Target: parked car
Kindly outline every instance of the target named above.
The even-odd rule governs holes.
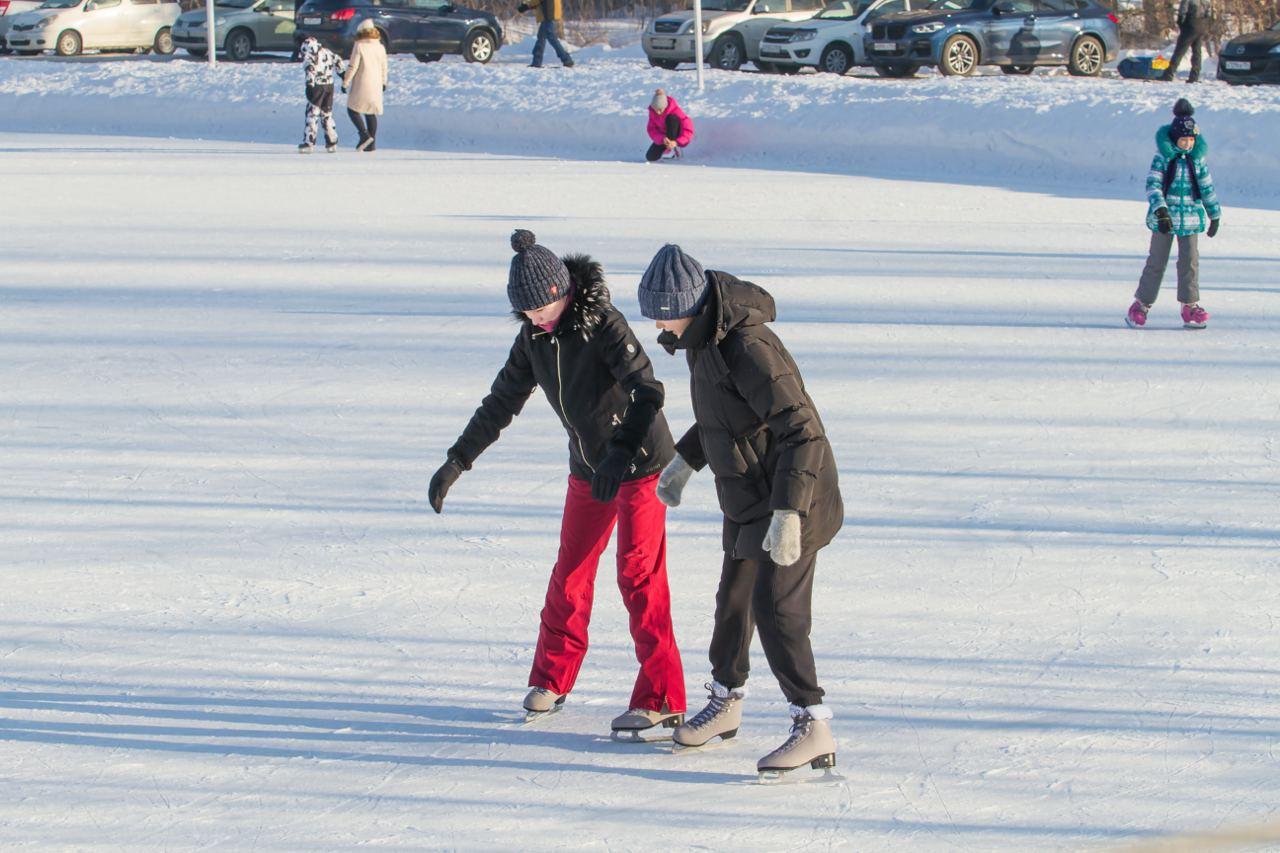
[[[41,4],[42,0],[0,0],[0,53],[6,53],[10,52],[5,43],[5,36],[14,17],[21,13],[35,9]]]
[[[892,76],[906,76],[921,65],[936,65],[943,74],[969,76],[981,65],[998,65],[1007,74],[1029,74],[1037,66],[1066,66],[1073,76],[1096,76],[1119,49],[1118,20],[1110,10],[1090,0],[939,0],[926,11],[900,13],[876,19],[866,40],[867,54],[876,65],[885,65]]]
[[[927,7],[930,0],[837,0],[809,20],[795,25],[773,26],[766,33],[759,46],[759,56],[781,71],[791,71],[807,66],[827,73],[844,74],[852,67],[870,65],[865,48],[866,27],[870,21],[883,15]]]
[[[171,54],[174,50],[170,30],[180,11],[178,3],[159,0],[48,0],[36,9],[16,15],[5,37],[7,46],[21,55],[32,55],[50,49],[63,56],[79,55],[83,49],[116,50],[150,49],[161,54]]]
[[[219,0],[215,6],[215,36],[219,43],[217,47],[231,60],[244,61],[257,51],[292,52],[295,45],[294,0]],[[201,8],[179,15],[172,28],[172,38],[175,46],[194,56],[206,57],[208,47],[205,8]]]
[[[1280,21],[1266,30],[1243,35],[1231,40],[1219,50],[1218,75],[1220,79],[1232,84],[1280,83]]]
[[[702,5],[703,17],[704,59],[717,68],[735,71],[749,60],[766,70],[771,70],[767,63],[763,64],[758,52],[761,40],[767,30],[775,24],[812,18],[823,7],[822,0],[707,0]],[[651,65],[671,69],[683,62],[693,62],[695,57],[694,16],[693,11],[675,11],[655,19],[642,35],[642,47]]]
[[[298,38],[313,35],[325,46],[345,57],[350,54],[357,26],[365,19],[373,20],[388,53],[412,53],[423,62],[438,61],[444,54],[460,54],[469,62],[488,63],[503,42],[503,31],[495,16],[491,13],[454,5],[446,0],[306,0],[297,13]]]

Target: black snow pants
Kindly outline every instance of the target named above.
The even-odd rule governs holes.
[[[1172,81],[1183,58],[1190,48],[1191,54],[1191,65],[1187,83],[1197,83],[1201,75],[1202,59],[1202,50],[1209,52],[1213,47],[1210,18],[1193,18],[1181,23],[1178,37],[1169,67],[1161,79]]]
[[[795,565],[780,568],[768,560],[737,560],[726,552],[716,599],[715,621],[709,655],[715,680],[730,689],[744,686],[749,672],[749,649],[754,631],[758,627],[765,655],[786,699],[797,706],[820,705],[824,692],[817,684],[816,666],[810,641],[812,593],[817,554],[804,555]]]

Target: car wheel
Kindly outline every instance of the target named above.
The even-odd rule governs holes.
[[[442,54],[438,53],[416,53],[415,56],[420,62],[425,63],[440,61],[442,58]]]
[[[724,36],[716,41],[709,57],[709,61],[712,66],[723,70],[738,71],[744,63],[745,57],[745,46],[737,36]]]
[[[152,48],[155,54],[164,55],[171,55],[175,52],[175,48],[170,29],[166,27],[160,29],[157,33],[154,40]]]
[[[73,30],[66,30],[59,35],[55,44],[55,50],[58,55],[66,57],[75,56],[80,54],[82,49],[82,39],[79,33]]]
[[[852,51],[846,46],[839,44],[835,44],[826,48],[821,56],[818,67],[818,71],[840,75],[846,74],[852,66],[854,59]]]
[[[246,61],[251,55],[254,47],[252,35],[249,31],[242,29],[235,29],[228,34],[225,44],[225,49],[228,59],[235,61]]]
[[[1101,41],[1094,36],[1084,36],[1077,41],[1071,52],[1068,67],[1069,73],[1074,76],[1099,76],[1105,61],[1105,50]]]
[[[942,74],[949,76],[969,76],[973,74],[979,62],[978,48],[973,39],[965,35],[953,35],[944,42],[939,69]]]
[[[1007,75],[1030,75],[1034,70],[1034,66],[1002,65],[1000,70]]]
[[[874,66],[875,70],[880,76],[888,78],[909,78],[914,76],[919,69],[919,66],[911,63],[893,63],[891,64],[877,64]]]
[[[649,63],[651,67],[656,67],[668,70],[674,70],[679,66],[679,61],[663,59],[649,58]]]
[[[495,43],[494,38],[487,30],[478,30],[468,37],[464,46],[463,55],[466,61],[485,64],[491,60],[495,52]]]

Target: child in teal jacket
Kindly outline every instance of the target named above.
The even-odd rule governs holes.
[[[1182,306],[1182,319],[1186,328],[1199,329],[1206,327],[1209,315],[1198,303],[1198,234],[1206,232],[1211,239],[1218,232],[1221,210],[1206,162],[1207,142],[1200,134],[1192,115],[1195,108],[1183,97],[1175,103],[1173,123],[1160,128],[1156,135],[1157,150],[1146,183],[1148,205],[1147,226],[1152,232],[1149,255],[1125,321],[1133,328],[1145,325],[1147,314],[1158,295],[1175,236],[1178,243],[1178,299]]]

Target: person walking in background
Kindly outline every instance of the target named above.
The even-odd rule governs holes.
[[[658,340],[670,354],[684,349],[690,372],[694,425],[676,445],[677,454],[660,476],[657,496],[669,506],[677,506],[691,473],[709,464],[723,516],[723,559],[709,653],[713,679],[706,707],[675,730],[673,739],[680,748],[694,748],[735,736],[741,721],[752,637],[757,627],[766,658],[789,704],[792,723],[789,739],[757,763],[758,773],[776,775],[808,764],[815,768],[834,766],[836,750],[810,641],[812,596],[817,552],[832,540],[844,521],[835,460],[821,420],[791,354],[767,324],[776,318],[775,300],[761,288],[721,271],[706,271],[677,245],[668,244],[655,255],[639,283],[640,311],[663,331]]]
[[[681,108],[675,98],[667,95],[662,88],[656,89],[648,110],[647,132],[652,142],[646,154],[646,161],[653,162],[663,158],[677,158],[681,156],[681,150],[691,143],[694,133],[694,123]]]
[[[511,261],[507,294],[520,326],[506,362],[482,402],[429,484],[429,501],[438,514],[451,487],[522,410],[529,396],[540,387],[569,436],[569,472],[558,556],[549,581],[524,709],[532,719],[558,710],[573,687],[588,649],[588,632],[598,563],[617,525],[617,582],[630,617],[630,627],[639,667],[628,711],[611,722],[615,734],[680,724],[686,707],[683,671],[672,625],[666,563],[665,507],[655,495],[658,474],[674,454],[671,434],[663,414],[664,392],[648,358],[622,314],[611,304],[601,265],[583,254],[560,258],[536,242],[534,233],[517,229],[510,240],[516,254]]]
[[[1179,29],[1179,34],[1169,66],[1162,76],[1163,81],[1170,82],[1174,80],[1178,68],[1187,50],[1191,49],[1191,68],[1187,79],[1188,83],[1198,83],[1201,73],[1202,49],[1211,51],[1213,47],[1211,30],[1215,13],[1214,4],[1215,0],[1180,0],[1176,19]]]
[[[1147,226],[1152,232],[1148,257],[1132,304],[1126,317],[1127,325],[1137,328],[1144,326],[1150,309],[1158,295],[1174,239],[1178,242],[1178,295],[1184,327],[1191,329],[1204,329],[1210,316],[1199,304],[1197,235],[1203,231],[1213,238],[1219,230],[1221,209],[1206,161],[1208,147],[1193,118],[1194,107],[1184,97],[1174,104],[1174,120],[1157,131],[1155,140],[1157,149],[1146,182],[1148,205]]]
[[[343,81],[343,91],[348,93],[347,112],[359,135],[356,151],[372,152],[376,150],[376,137],[378,129],[378,116],[383,115],[383,96],[388,80],[388,62],[386,52],[377,29],[371,20],[366,19],[358,25],[351,55]]]
[[[562,18],[562,0],[536,0],[532,3],[521,2],[517,7],[517,11],[523,13],[533,9],[539,23],[530,67],[542,67],[546,44],[549,42],[564,67],[573,67],[575,63],[571,56],[559,39],[557,27]]]
[[[333,117],[334,87],[334,73],[341,73],[341,60],[338,55],[321,45],[315,37],[309,35],[301,43],[299,50],[304,66],[306,84],[305,93],[307,104],[305,117],[304,140],[298,147],[300,153],[309,153],[315,148],[319,126],[323,122],[327,152],[336,152],[338,141],[337,129]]]

